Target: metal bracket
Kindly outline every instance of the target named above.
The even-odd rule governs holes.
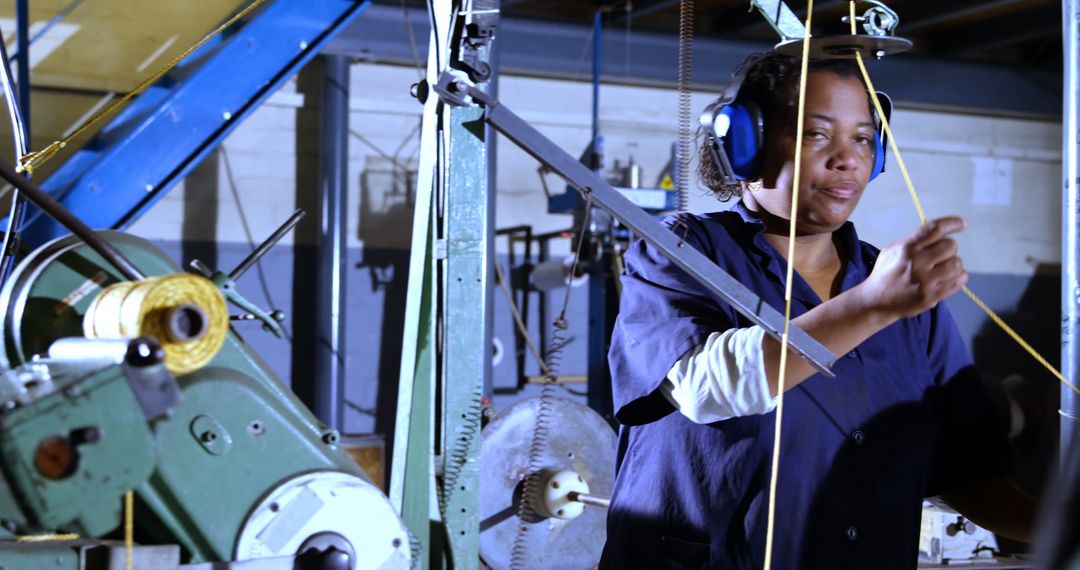
[[[473,82],[480,83],[490,79],[492,71],[490,65],[484,60],[486,56],[481,55],[494,38],[499,19],[499,0],[473,0],[469,10],[460,12],[464,25],[464,34],[459,61],[455,62],[455,66],[465,71]]]
[[[805,26],[795,13],[781,0],[751,0],[751,4],[759,11],[766,20],[780,36],[782,42],[804,38],[806,34]]]
[[[566,180],[571,185],[584,194],[591,194],[593,203],[609,212],[637,236],[644,240],[716,295],[775,338],[780,339],[784,328],[784,316],[694,248],[685,247],[681,240],[647,213],[633,204],[605,181],[492,97],[459,78],[444,72],[434,90],[449,104],[470,99],[485,107],[484,120],[519,147]],[[808,361],[822,374],[832,377],[831,367],[837,358],[829,350],[793,324],[789,329],[789,342],[793,350]]]
[[[262,243],[258,246],[235,268],[228,274],[218,271],[214,271],[198,260],[192,260],[190,266],[212,281],[220,289],[227,300],[248,313],[240,318],[244,320],[255,319],[262,321],[264,329],[271,332],[279,338],[284,338],[284,331],[280,325],[285,319],[286,315],[280,310],[265,311],[247,299],[239,292],[236,281],[279,241],[298,224],[305,214],[302,209],[298,209]]]
[[[164,365],[164,352],[151,338],[141,337],[131,341],[124,361],[121,366],[122,370],[146,420],[150,421],[159,417],[168,417],[181,402],[182,397],[177,381]]]
[[[892,35],[900,21],[897,13],[878,0],[858,0],[873,6],[860,16],[856,16],[857,23],[861,24],[865,32],[857,35],[846,34],[819,36],[811,41],[811,58],[851,58],[858,51],[866,57],[880,58],[905,51],[912,47],[912,41]],[[808,33],[802,20],[781,0],[750,0],[782,40],[775,46],[778,52],[797,57],[801,57],[803,40]],[[843,16],[842,20],[849,23],[849,16]]]

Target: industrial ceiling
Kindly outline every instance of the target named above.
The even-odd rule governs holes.
[[[914,41],[914,49],[872,68],[877,86],[890,92],[900,105],[1018,116],[1060,118],[1062,99],[1062,3],[1049,0],[885,0],[885,4],[900,16],[896,34]],[[593,29],[597,12],[601,12],[602,76],[604,82],[674,86],[680,9],[680,0],[583,1],[579,0],[502,0],[498,62],[503,72],[586,80],[590,77],[589,53],[595,49]],[[693,83],[706,91],[728,81],[730,71],[749,54],[769,49],[780,38],[748,0],[695,0]],[[426,51],[427,23],[424,0],[376,0],[371,8],[327,48],[331,52],[348,54],[359,60],[414,65]],[[849,0],[817,0],[812,25],[814,34],[839,33]],[[800,16],[805,18],[806,3],[790,0],[786,3]],[[859,10],[863,13],[871,4],[860,1]]]
[[[948,2],[933,2],[926,0],[892,0],[885,3],[901,16],[897,34],[915,41],[914,54],[937,58],[987,61],[997,63],[1061,67],[1061,3],[1050,0],[952,0]],[[628,0],[624,2],[583,2],[579,0],[503,0],[502,11],[508,17],[534,18],[572,22],[590,22],[597,8],[606,11],[605,23],[616,32],[621,29],[677,32],[679,24],[680,0]],[[777,35],[746,0],[695,0],[695,37],[710,37],[734,40],[773,41]],[[815,2],[814,21],[825,23],[837,22],[848,10],[849,0],[821,0]],[[803,18],[806,12],[806,3],[789,1],[788,5]]]
[[[900,24],[897,33],[916,42],[913,54],[934,58],[992,62],[1002,64],[1061,68],[1061,3],[1050,0],[951,0],[947,2],[934,2],[926,0],[886,0],[886,4],[900,15]],[[679,25],[680,0],[635,0],[590,2],[578,0],[502,0],[501,9],[504,17],[552,21],[569,24],[590,24],[597,10],[604,11],[604,26],[610,33],[648,31],[677,33]],[[777,35],[753,8],[748,0],[696,0],[694,4],[695,20],[695,37],[729,40],[774,41]],[[837,22],[848,10],[848,0],[820,0],[815,2],[814,22]],[[789,0],[788,4],[801,17],[805,17],[807,3]],[[412,7],[426,6],[423,1],[409,0],[405,3]],[[401,4],[392,0],[380,0],[381,4]],[[860,2],[862,11],[869,5]]]

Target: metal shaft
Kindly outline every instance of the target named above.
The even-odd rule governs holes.
[[[298,209],[276,230],[237,266],[229,275],[232,280],[237,280],[245,273],[283,237],[291,231],[305,215],[304,210]]]
[[[573,492],[572,492],[567,495],[569,500],[582,503],[588,505],[606,508],[610,508],[610,498],[595,495]]]

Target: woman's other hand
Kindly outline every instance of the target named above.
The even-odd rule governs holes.
[[[858,287],[860,295],[868,307],[885,312],[894,318],[911,317],[932,308],[943,299],[957,291],[967,283],[968,277],[961,260],[957,255],[958,248],[956,242],[948,236],[966,229],[966,224],[962,218],[955,216],[937,218],[921,226],[908,237],[890,245],[881,252],[869,277]]]

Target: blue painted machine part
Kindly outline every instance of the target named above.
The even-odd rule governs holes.
[[[371,1],[367,0],[274,0],[253,17],[207,43],[153,87],[138,96],[101,131],[42,184],[43,188],[85,221],[92,228],[124,229],[136,220],[206,156],[257,107],[314,56],[336,34],[352,22]],[[68,232],[63,227],[33,208],[22,237],[31,248]]]

